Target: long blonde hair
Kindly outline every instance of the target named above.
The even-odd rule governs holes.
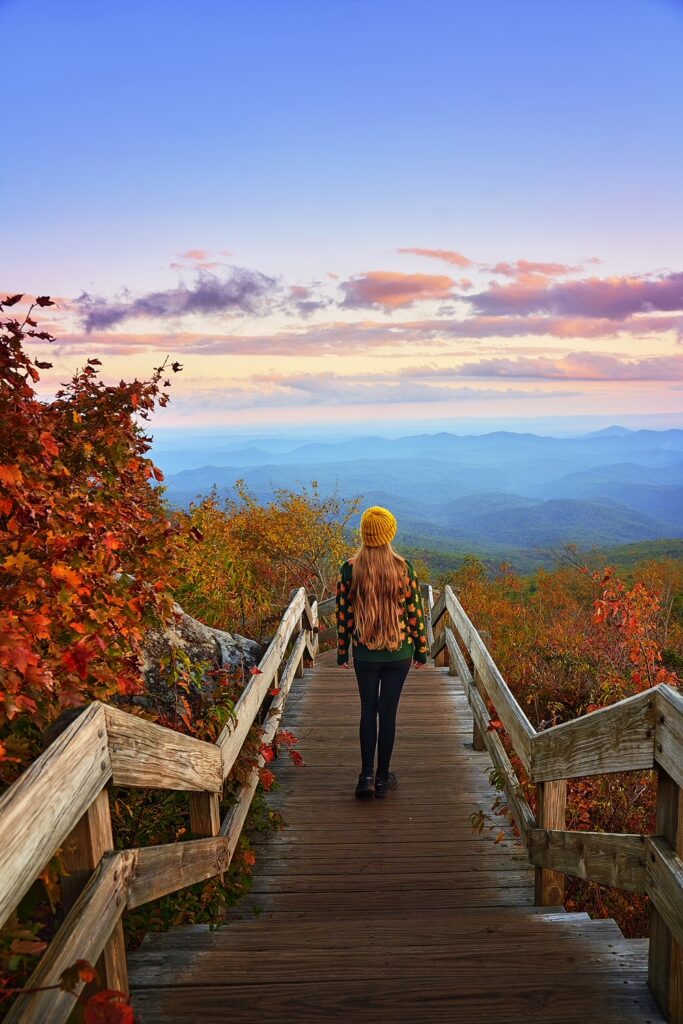
[[[353,567],[349,596],[353,609],[355,629],[361,643],[372,650],[388,649],[397,650],[403,642],[400,619],[409,581],[409,577],[406,560],[388,544],[378,546],[361,545],[352,557]]]

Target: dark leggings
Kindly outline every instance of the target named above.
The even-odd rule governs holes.
[[[387,775],[394,743],[397,710],[403,686],[412,662],[412,658],[392,661],[374,662],[353,661],[361,700],[360,739],[363,774],[372,774],[374,767],[375,747],[378,755],[377,772],[379,777]]]

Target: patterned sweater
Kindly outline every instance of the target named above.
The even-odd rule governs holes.
[[[349,592],[352,575],[352,566],[348,560],[341,564],[336,591],[337,651],[337,664],[341,665],[349,661],[349,645],[352,644],[354,661],[380,661],[405,659],[411,657],[416,661],[426,663],[428,652],[423,606],[419,586],[412,563],[406,559],[409,576],[405,592],[404,606],[400,618],[402,645],[395,651],[387,649],[373,650],[360,643],[355,630],[353,606],[349,598]]]

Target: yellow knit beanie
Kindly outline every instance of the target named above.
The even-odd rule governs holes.
[[[395,518],[389,510],[380,506],[372,506],[364,511],[360,522],[362,540],[365,545],[374,547],[389,544],[397,532],[397,523]]]

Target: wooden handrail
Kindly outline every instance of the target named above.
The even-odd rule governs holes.
[[[303,655],[316,656],[318,648],[318,608],[300,587],[294,594],[272,640],[235,707],[234,724],[225,728],[215,744],[204,742],[98,702],[89,705],[0,798],[0,925],[7,919],[42,869],[65,841],[89,842],[93,849],[104,850],[63,923],[28,982],[29,990],[59,983],[60,972],[78,959],[94,960],[104,955],[104,984],[119,989],[127,985],[121,921],[123,911],[221,873],[230,865],[264,762],[262,754],[222,824],[218,818],[218,796],[273,681],[280,685],[260,732],[264,745],[274,739],[293,678],[303,673]],[[107,784],[190,791],[193,823],[206,837],[156,847],[106,852],[106,843],[112,844],[108,802],[104,788]],[[16,999],[6,1019],[9,1024],[48,1021],[55,1024],[66,1020],[73,1009],[73,994],[51,990],[25,992]],[[75,860],[88,863],[86,854]]]
[[[453,628],[445,627],[431,645],[432,656],[444,654],[459,676],[473,714],[474,725],[500,775],[510,810],[537,871],[536,898],[540,905],[552,905],[562,898],[564,873],[632,891],[645,892],[653,902],[649,962],[649,984],[670,1023],[683,1024],[683,746],[683,694],[662,683],[640,694],[538,733],[525,716],[477,632],[450,587],[446,586],[431,610],[433,626],[447,613]],[[651,768],[657,769],[659,780],[656,834],[649,836],[569,831],[563,827],[567,778]],[[515,751],[537,789],[536,819],[524,797],[501,739],[492,728],[486,700],[490,699]],[[470,656],[476,675],[474,679],[459,643]]]

